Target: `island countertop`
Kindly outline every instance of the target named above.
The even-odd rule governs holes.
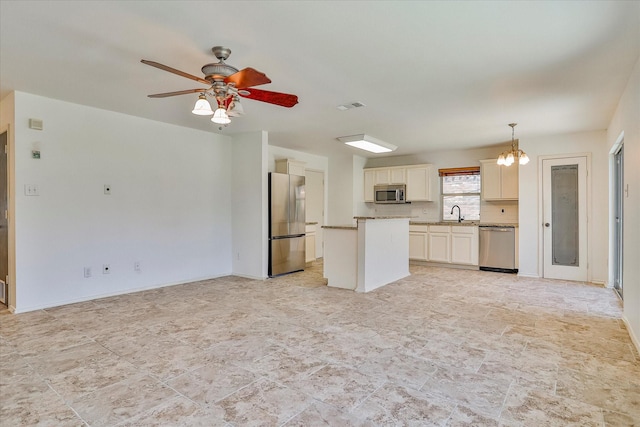
[[[337,225],[333,226],[326,225],[321,227],[321,228],[326,229],[336,229],[353,230],[357,230],[357,226],[355,225]]]
[[[409,219],[413,217],[407,216],[357,216],[353,218],[357,221],[379,220],[400,219]],[[324,229],[338,229],[355,230],[358,228],[357,225],[351,224],[344,224],[342,225],[325,225],[321,227]]]
[[[357,216],[353,219],[360,220],[367,220],[386,219],[410,219],[414,217],[408,216]]]
[[[462,226],[485,226],[508,227],[518,227],[518,223],[482,223],[475,221],[464,221],[459,223],[454,221],[429,221],[411,220],[409,225],[439,225]]]

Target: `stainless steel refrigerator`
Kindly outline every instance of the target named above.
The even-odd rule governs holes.
[[[270,277],[303,270],[305,266],[305,177],[301,176],[277,173],[269,173],[269,269],[268,273]]]

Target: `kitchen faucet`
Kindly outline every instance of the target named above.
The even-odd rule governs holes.
[[[450,213],[453,214],[454,208],[458,207],[458,223],[460,223],[462,222],[464,218],[461,217],[461,211],[460,207],[456,204],[457,205],[453,205]]]

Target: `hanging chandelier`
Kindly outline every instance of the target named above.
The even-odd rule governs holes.
[[[517,160],[520,165],[525,165],[530,161],[526,153],[518,147],[518,140],[514,140],[514,129],[517,123],[510,123],[509,125],[512,129],[512,136],[511,147],[510,151],[506,151],[500,154],[497,161],[498,165],[510,166],[512,164]]]

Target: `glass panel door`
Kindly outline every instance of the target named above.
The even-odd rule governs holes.
[[[551,166],[552,225],[552,265],[579,266],[579,242],[580,238],[578,227],[579,222],[578,170],[578,164]]]
[[[614,155],[614,214],[615,218],[614,231],[614,249],[613,253],[614,283],[614,287],[622,299],[623,295],[623,282],[622,278],[623,272],[623,225],[624,175],[624,147],[622,144],[619,149]]]
[[[543,217],[541,222],[543,242],[543,277],[547,278],[580,281],[588,281],[587,257],[588,249],[587,216],[587,157],[579,156],[577,157],[564,157],[543,159],[542,166]]]

